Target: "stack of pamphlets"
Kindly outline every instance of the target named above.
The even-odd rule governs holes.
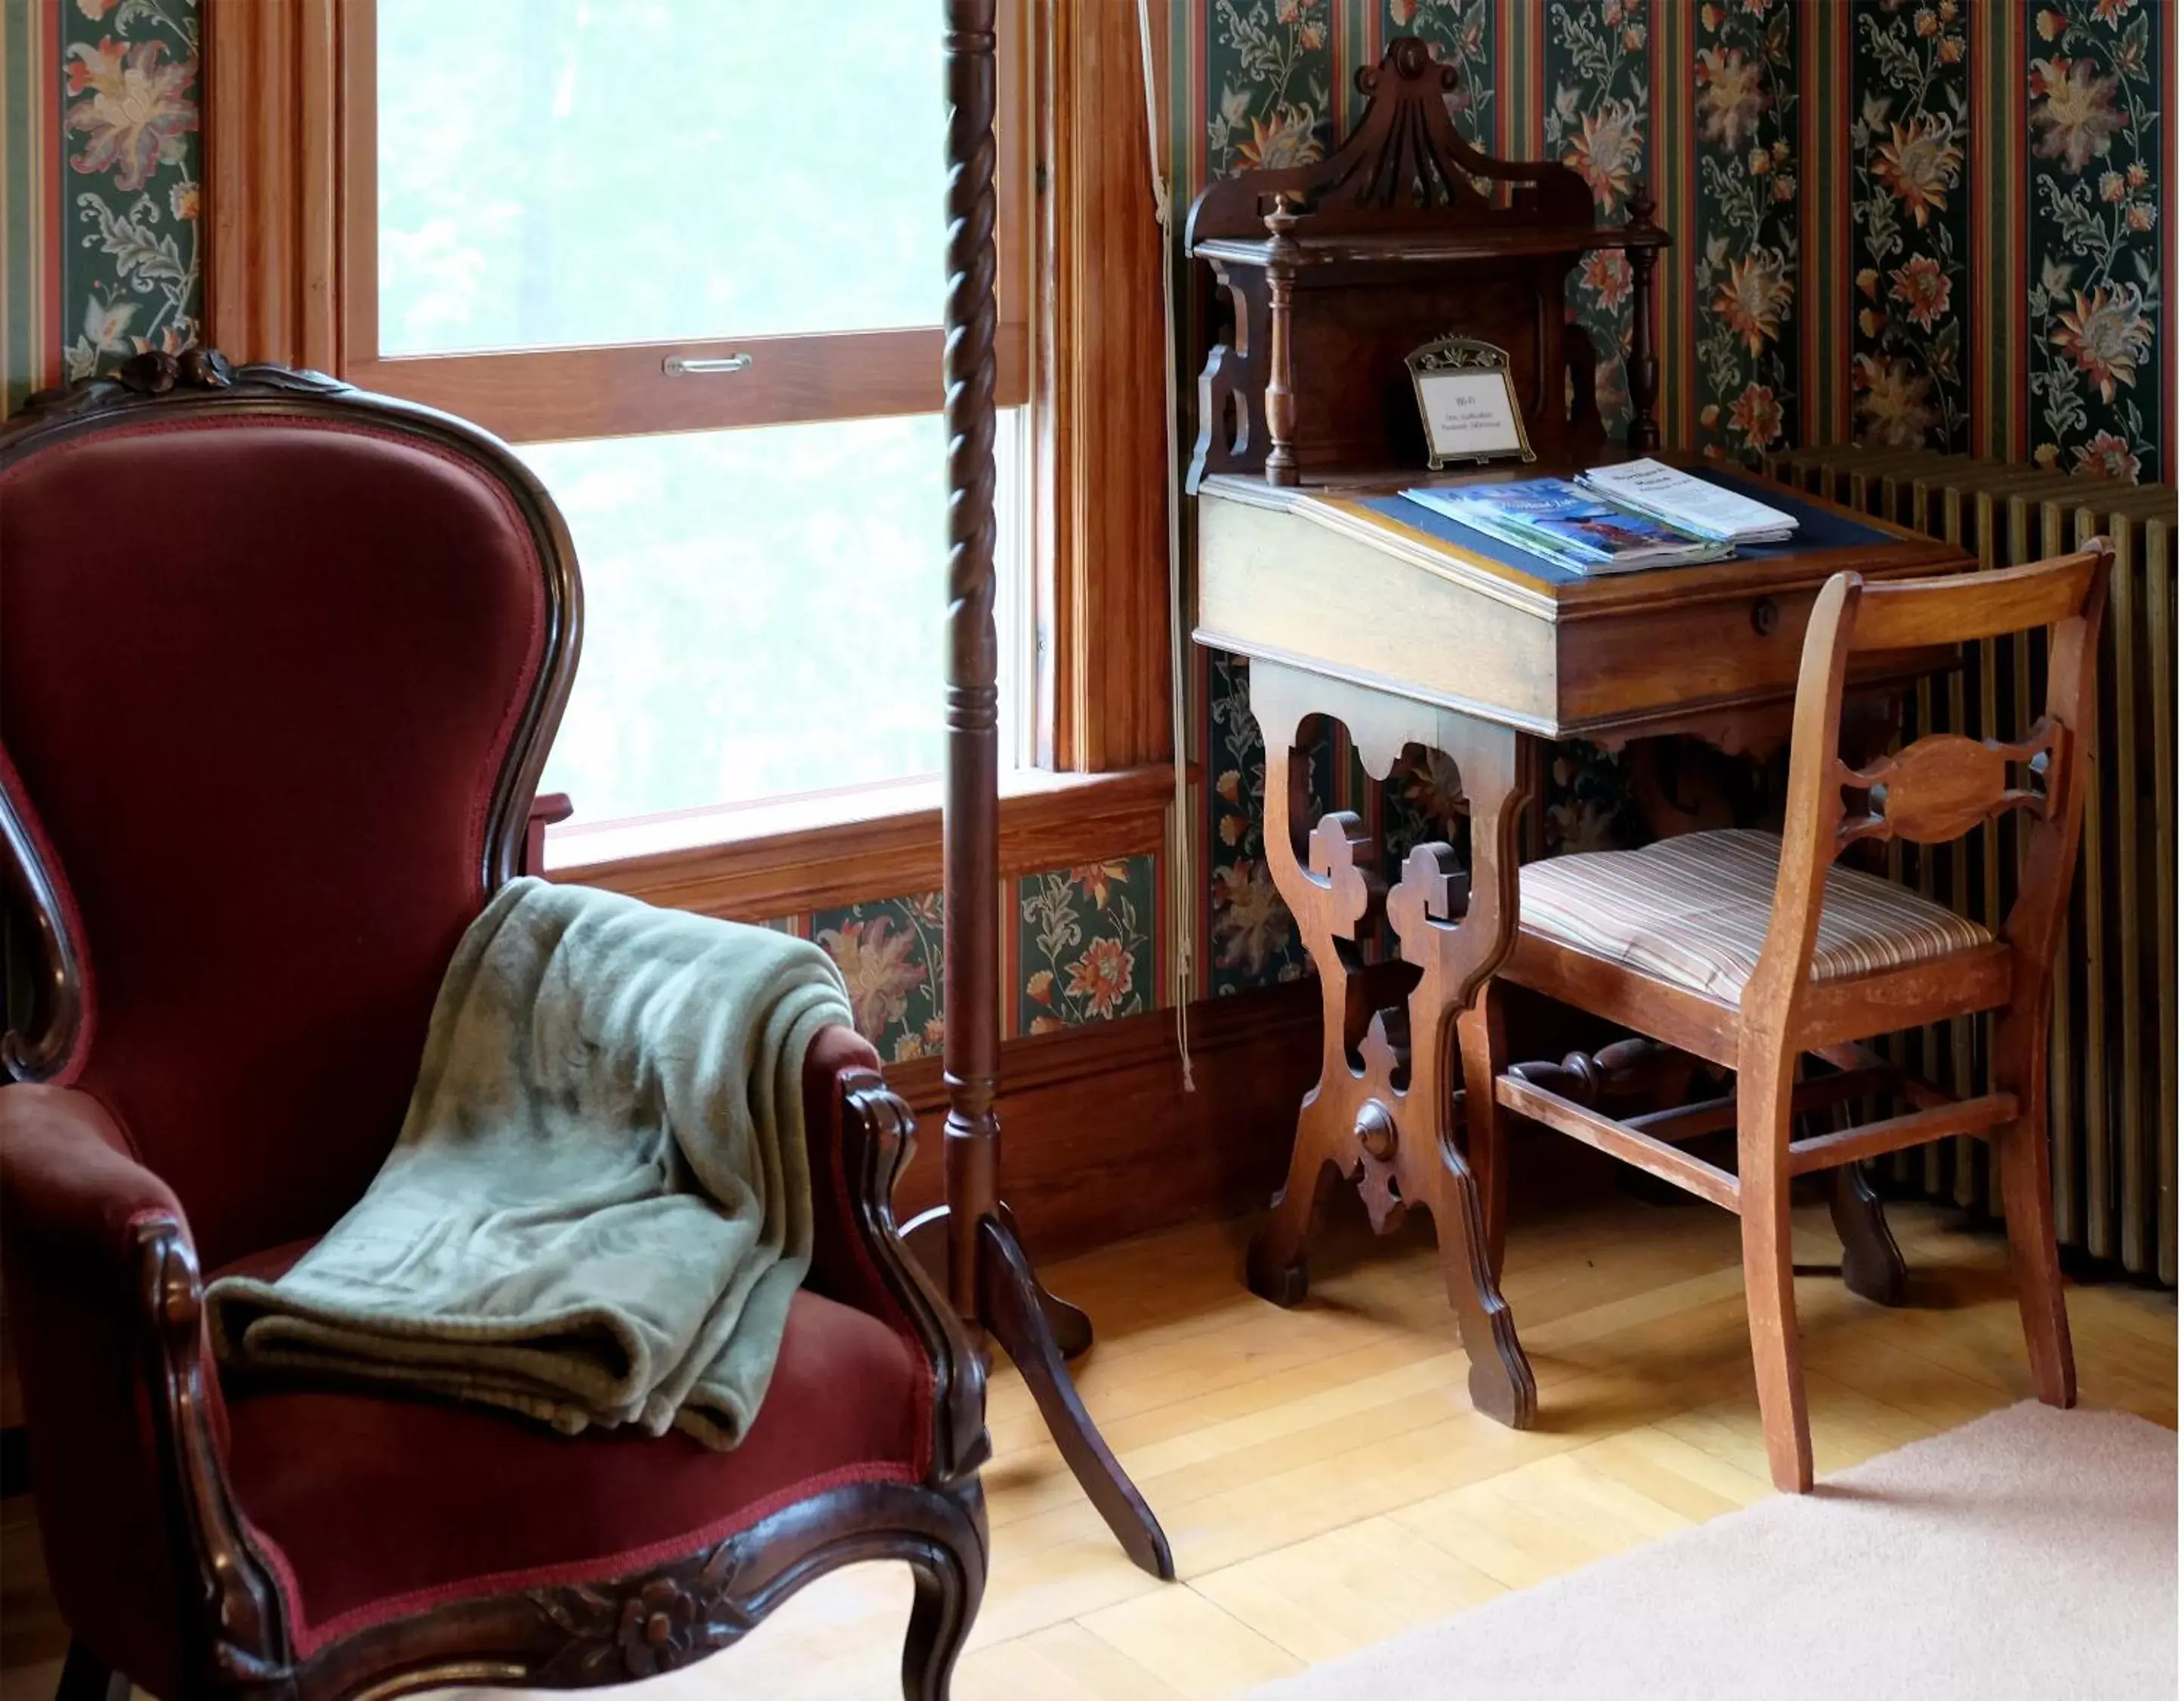
[[[1734,544],[1763,544],[1785,542],[1798,529],[1796,517],[1750,498],[1648,458],[1585,472],[1578,482],[1600,495],[1697,537]]]
[[[1401,494],[1464,525],[1574,572],[1587,575],[1721,560],[1735,554],[1731,544],[1695,534],[1628,506],[1611,502],[1568,479],[1540,478],[1498,484],[1410,488]]]

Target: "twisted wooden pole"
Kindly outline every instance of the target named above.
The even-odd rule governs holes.
[[[999,1031],[998,650],[994,622],[995,222],[996,0],[948,0],[945,59],[949,107],[944,416],[949,438],[949,527],[945,779],[944,800],[944,1074],[950,1098],[944,1145],[944,1173],[950,1204],[949,1286],[958,1311],[974,1320],[978,1310],[978,1224],[997,1210],[999,1129],[993,1107],[997,1081]]]
[[[1090,1346],[1089,1320],[1042,1289],[999,1194],[1000,1127],[994,1108],[999,1057],[1000,903],[994,495],[997,0],[946,0],[945,75],[949,108],[944,411],[949,438],[948,594],[944,853],[944,1074],[950,1101],[942,1148],[946,1203],[908,1225],[912,1245],[944,1252],[950,1297],[961,1315],[1003,1349],[1023,1375],[1063,1457],[1134,1562],[1165,1580],[1174,1576],[1171,1551],[1156,1519],[1099,1434],[1070,1378],[1064,1358]]]

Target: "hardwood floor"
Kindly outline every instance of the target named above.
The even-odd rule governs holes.
[[[1225,1696],[1769,1495],[1749,1365],[1735,1220],[1704,1206],[1658,1207],[1613,1196],[1514,1221],[1505,1288],[1540,1380],[1541,1427],[1519,1435],[1470,1411],[1438,1265],[1425,1235],[1332,1235],[1306,1307],[1286,1313],[1248,1296],[1239,1278],[1245,1225],[1199,1226],[1115,1247],[1049,1270],[1053,1286],[1091,1311],[1101,1338],[1078,1374],[1092,1411],[1167,1525],[1183,1581],[1162,1587],[1124,1561],[1060,1463],[1018,1378],[997,1375],[990,1406],[996,1456],[986,1475],[994,1536],[992,1581],[956,1691],[964,1701],[1081,1701]],[[1823,1475],[2027,1396],[2030,1384],[2001,1235],[1961,1232],[1936,1208],[1898,1204],[1890,1211],[1912,1269],[1913,1306],[1889,1312],[1849,1295],[1832,1272],[1839,1251],[1822,1207],[1799,1209],[1796,1241],[1817,1465]],[[859,1568],[814,1585],[735,1651],[644,1687],[660,1701],[760,1693],[783,1701],[890,1697],[910,1587],[900,1570]],[[2174,1295],[2108,1285],[2073,1287],[2069,1298],[2084,1403],[2176,1422],[2176,1307]],[[0,1701],[49,1698],[64,1641],[45,1598],[25,1501],[0,1510]]]

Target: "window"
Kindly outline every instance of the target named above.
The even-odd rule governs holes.
[[[544,778],[591,822],[708,809],[819,790],[880,787],[939,772],[945,506],[940,385],[944,168],[939,36],[930,9],[895,0],[838,0],[826,7],[733,0],[376,0],[347,57],[343,308],[346,376],[474,418],[516,444],[566,516],[584,571],[588,624],[577,687]],[[1024,42],[1003,40],[999,460],[1004,755],[1020,758],[1028,742],[1030,583],[1026,502],[1029,220],[1024,217]]]

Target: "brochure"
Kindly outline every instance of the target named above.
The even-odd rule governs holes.
[[[1574,572],[1591,574],[1719,560],[1734,554],[1724,541],[1700,537],[1633,509],[1612,502],[1568,479],[1543,478],[1494,484],[1411,488],[1403,496],[1466,525]]]
[[[1591,470],[1580,477],[1579,483],[1622,506],[1639,511],[1696,536],[1740,545],[1784,542],[1797,530],[1796,517],[1754,499],[1648,458]]]

